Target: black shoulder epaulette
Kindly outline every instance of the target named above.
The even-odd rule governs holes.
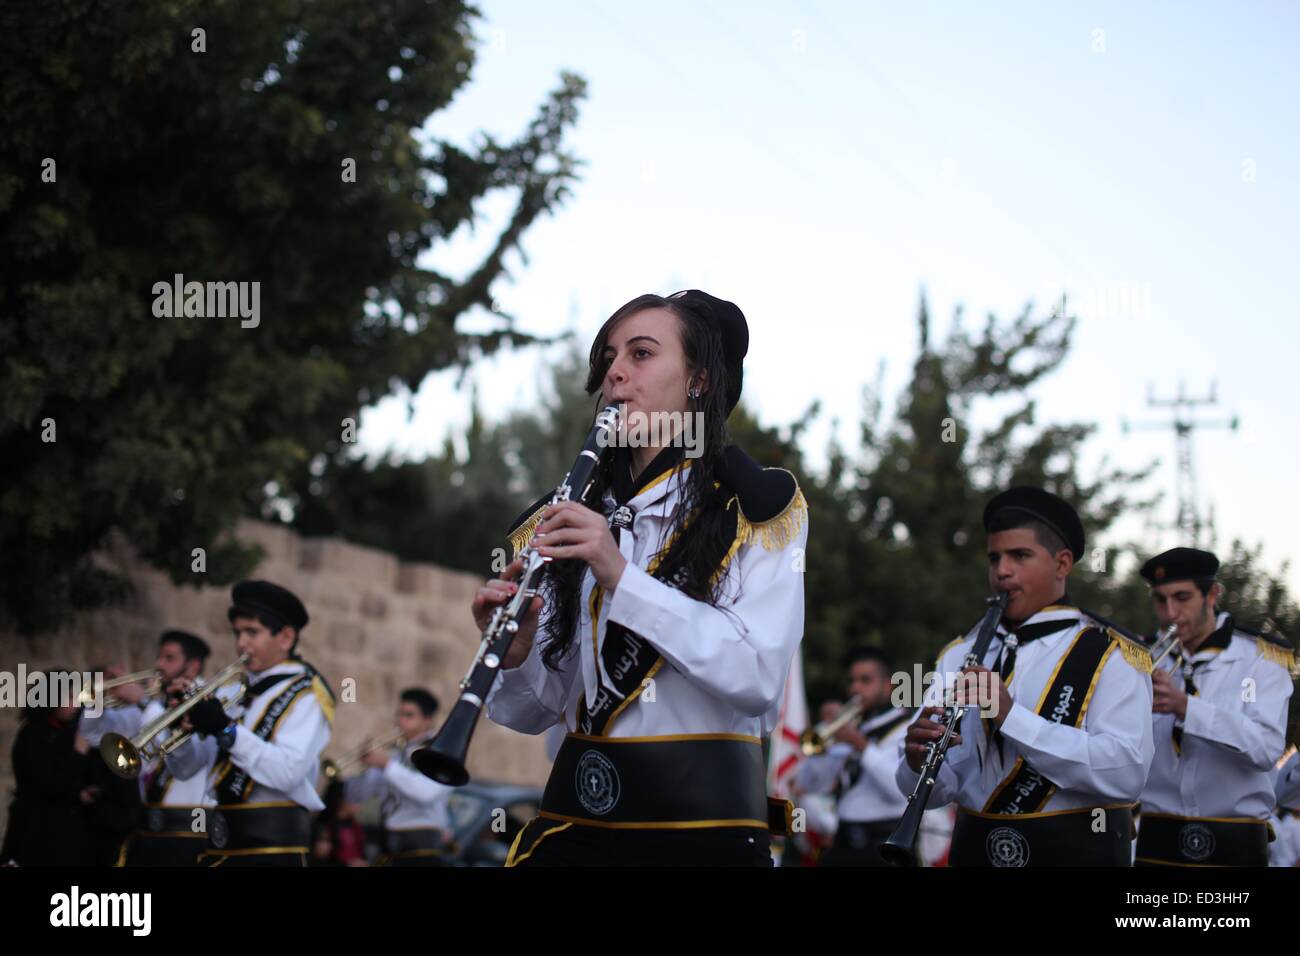
[[[1252,637],[1260,639],[1289,651],[1294,652],[1296,648],[1287,638],[1276,632],[1264,631],[1254,627],[1249,627],[1241,624],[1234,619],[1233,624],[1234,629]]]
[[[760,541],[767,550],[780,550],[795,538],[807,517],[807,504],[794,475],[785,469],[772,467],[764,468],[736,444],[725,447],[719,481],[734,493],[739,510],[739,535],[750,542]]]
[[[1234,619],[1232,623],[1233,629],[1254,639],[1260,655],[1278,664],[1287,670],[1291,677],[1300,677],[1300,655],[1288,639],[1275,632],[1266,632],[1262,630],[1241,625]]]
[[[1154,663],[1151,653],[1149,641],[1143,636],[1083,607],[1079,609],[1085,620],[1090,621],[1117,643],[1126,661],[1137,671],[1148,674],[1152,672]]]
[[[536,527],[541,522],[541,513],[549,503],[554,494],[553,490],[545,493],[525,509],[511,524],[507,532],[507,536],[512,546],[511,560],[523,550]]]

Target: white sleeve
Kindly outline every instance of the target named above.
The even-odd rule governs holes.
[[[731,603],[714,607],[656,579],[633,563],[628,563],[613,594],[608,618],[645,638],[687,679],[717,696],[748,717],[762,717],[780,702],[787,670],[804,632],[804,586],[801,556],[806,548],[808,525],[805,520],[795,537],[781,550],[768,550],[759,543],[742,544],[736,555],[740,593]]]
[[[215,737],[199,735],[196,731],[182,744],[163,758],[171,775],[178,780],[187,780],[199,773],[205,773],[214,765],[217,754],[218,745]]]
[[[455,788],[437,782],[416,769],[402,765],[398,760],[390,759],[382,773],[387,782],[407,798],[419,803],[429,804]]]
[[[807,757],[802,760],[797,770],[796,785],[801,793],[831,793],[848,756],[841,747],[852,748],[847,745],[835,744],[824,753]]]
[[[1231,689],[1232,697],[1222,696],[1213,702],[1199,696],[1189,696],[1183,726],[1184,732],[1221,745],[1246,756],[1251,766],[1259,770],[1270,769],[1285,750],[1288,704],[1293,687],[1287,670],[1260,656],[1255,659],[1241,685]],[[1254,682],[1248,688],[1246,681]]]
[[[234,744],[230,751],[231,761],[250,775],[255,782],[287,793],[304,780],[314,784],[318,776],[320,755],[329,740],[330,726],[314,693],[309,689],[301,693],[289,706],[272,740],[262,740],[246,726],[238,724]]]
[[[581,643],[575,639],[560,662],[558,671],[553,671],[546,666],[541,657],[544,639],[535,640],[528,656],[519,667],[502,670],[485,702],[485,713],[493,722],[525,734],[539,734],[564,720],[566,702],[579,664],[575,656]]]
[[[363,772],[344,781],[344,799],[350,803],[362,803],[375,797],[382,796],[385,791],[386,787],[382,772],[377,767],[367,767]]]
[[[1116,643],[1109,650],[1082,728],[1053,723],[1019,702],[1014,702],[1000,728],[1002,735],[1016,743],[1032,766],[1061,788],[1080,790],[1114,801],[1135,801],[1140,797],[1154,754],[1151,713],[1152,689],[1150,675],[1138,671],[1127,662]]]

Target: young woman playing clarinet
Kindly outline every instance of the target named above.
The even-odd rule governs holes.
[[[599,330],[591,349],[587,393],[622,406],[618,445],[603,456],[587,500],[550,504],[549,492],[516,520],[509,533],[515,556],[532,542],[551,563],[485,706],[491,720],[532,735],[562,723],[568,731],[553,766],[538,815],[518,835],[506,865],[770,865],[769,810],[760,737],[772,729],[787,672],[803,631],[803,559],[807,538],[807,506],[793,475],[783,469],[763,468],[727,438],[725,421],[739,399],[749,330],[740,308],[696,289],[667,296],[643,294],[618,309]],[[471,608],[480,630],[511,593],[522,563],[517,560],[478,591]]]

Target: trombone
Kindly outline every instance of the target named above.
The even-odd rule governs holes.
[[[321,761],[320,773],[331,783],[340,776],[343,771],[359,761],[370,752],[389,749],[405,741],[405,735],[399,731],[384,738],[370,741],[348,755],[336,761],[327,757]]]
[[[846,706],[833,718],[805,730],[801,738],[801,750],[805,756],[812,756],[824,753],[834,735],[847,724],[860,718],[866,708],[863,701],[856,695],[851,698]]]
[[[145,761],[157,759],[170,754],[192,736],[193,731],[177,729],[160,742],[161,735],[178,724],[188,711],[201,701],[214,696],[218,690],[232,683],[238,683],[240,698],[246,692],[248,685],[246,665],[249,656],[245,654],[206,682],[197,681],[178,705],[149,723],[133,738],[111,732],[104,735],[99,748],[100,755],[115,774],[126,779],[133,779],[139,776]]]
[[[76,698],[76,705],[86,707],[91,706],[99,693],[121,686],[138,682],[149,682],[151,686],[144,695],[144,700],[156,696],[161,692],[162,676],[155,668],[145,670],[98,682],[91,687],[82,689]],[[125,702],[110,693],[104,700],[105,707],[117,707],[124,706]]]

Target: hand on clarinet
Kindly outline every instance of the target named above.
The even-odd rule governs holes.
[[[520,575],[523,565],[522,559],[516,559],[507,566],[499,578],[486,581],[477,593],[470,607],[476,624],[480,632],[485,631],[496,608],[510,600],[518,589],[515,579]],[[528,657],[536,634],[539,616],[544,600],[539,596],[534,596],[503,662],[503,668],[510,669],[519,666]]]
[[[910,768],[915,772],[920,772],[923,764],[928,744],[939,739],[944,734],[944,725],[933,719],[943,713],[944,708],[937,706],[924,707],[920,716],[909,726],[905,739],[905,758]],[[960,734],[954,733],[951,739],[951,746],[957,746],[962,740]]]

